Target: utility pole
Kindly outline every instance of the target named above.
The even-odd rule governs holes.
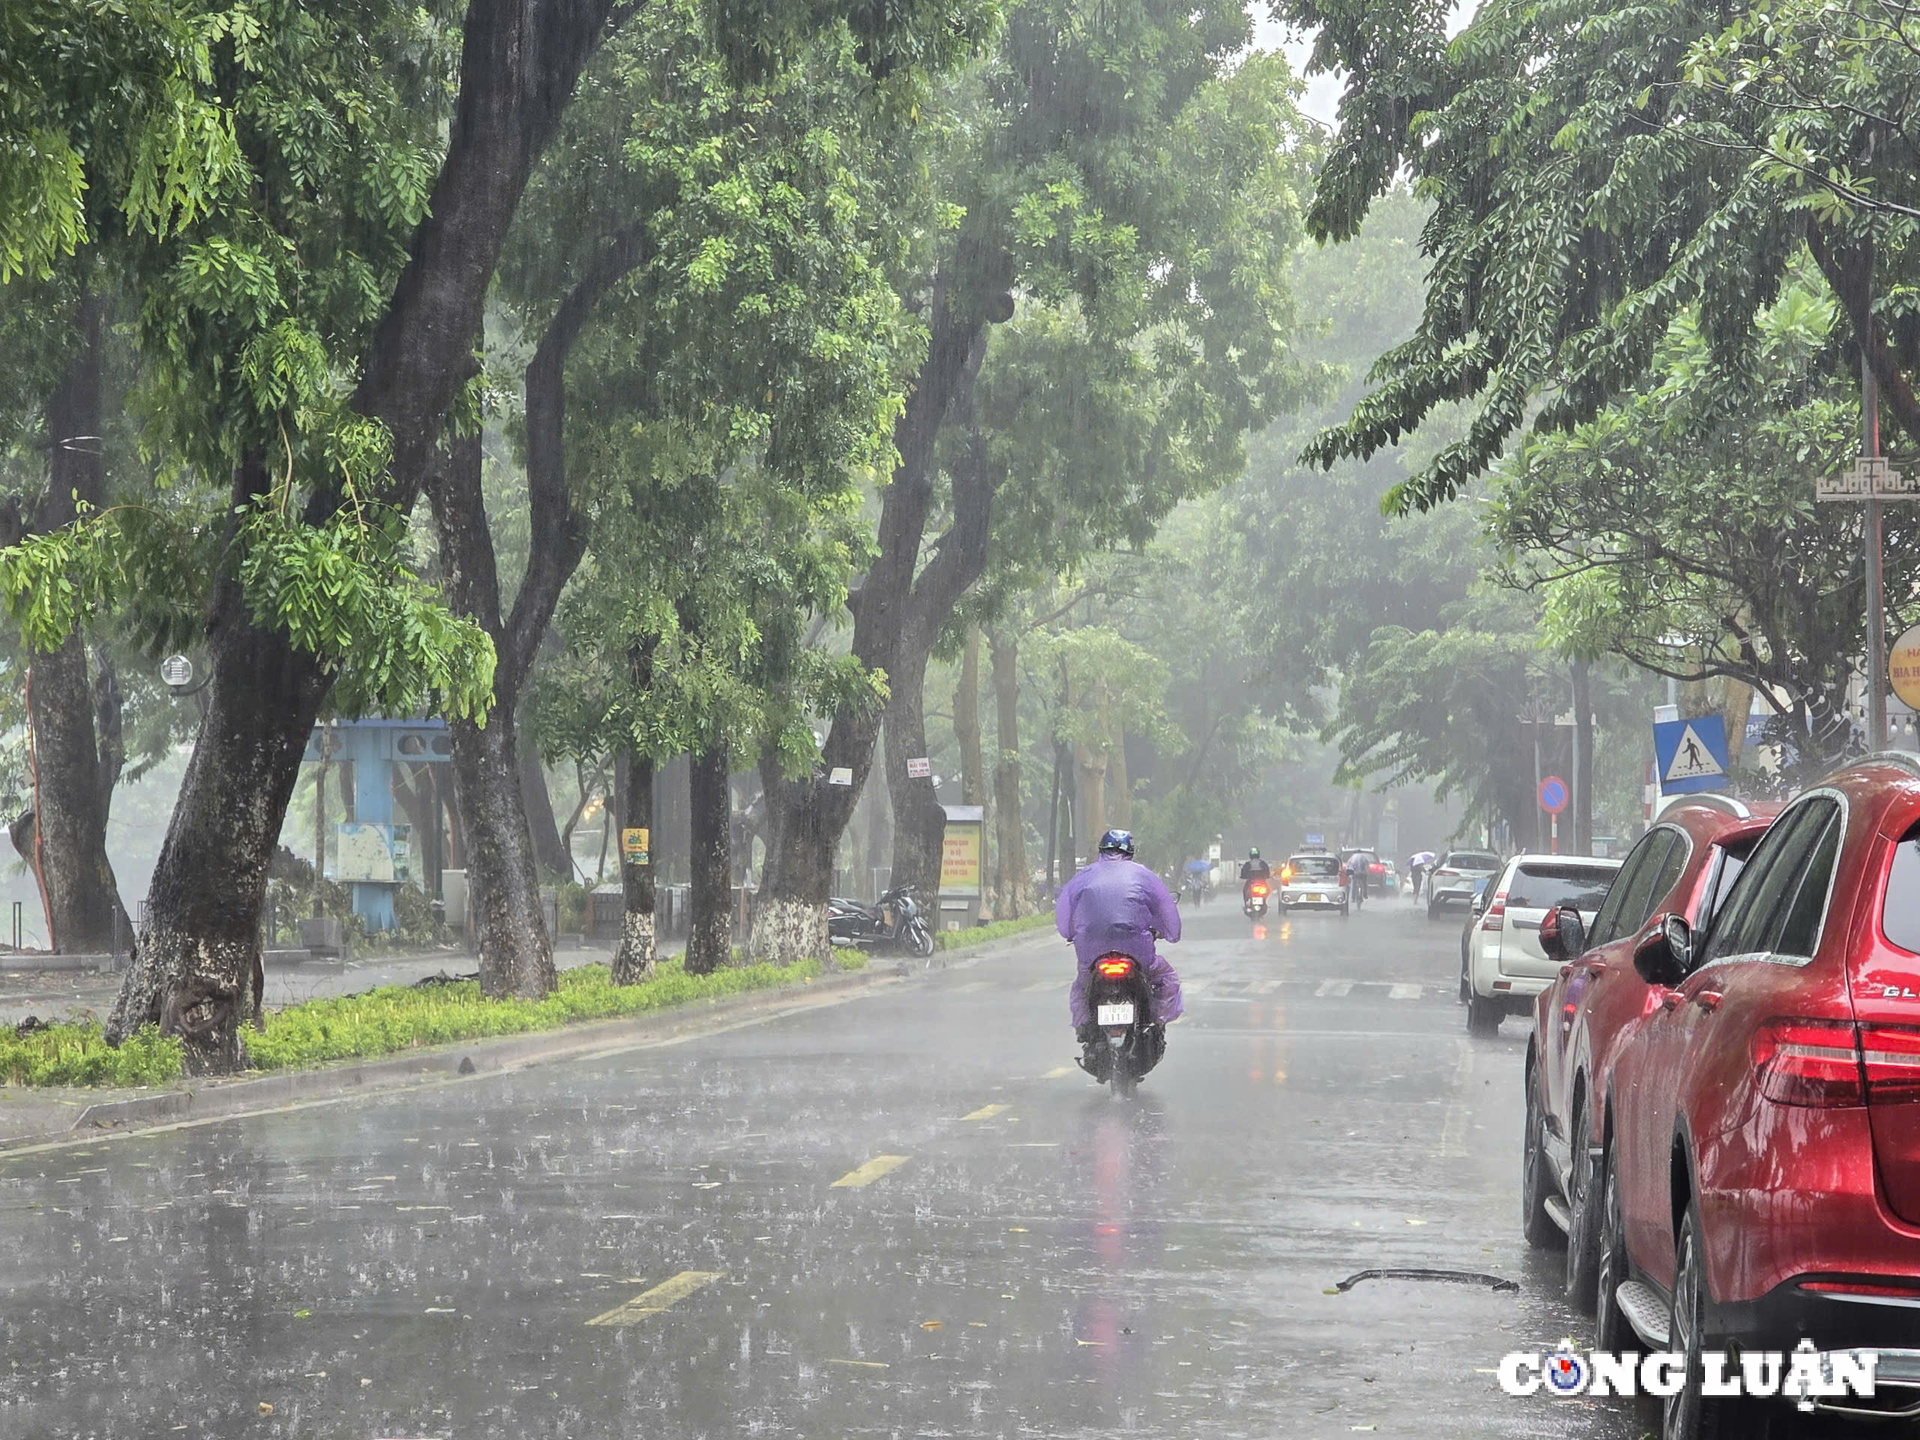
[[[1885,633],[1882,505],[1878,497],[1867,498],[1864,529],[1868,640],[1868,749],[1879,752],[1887,747],[1887,663]],[[1879,387],[1867,354],[1867,341],[1863,341],[1861,359],[1862,381],[1862,454],[1868,461],[1880,458]]]

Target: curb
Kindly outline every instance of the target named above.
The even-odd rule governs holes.
[[[819,979],[612,1020],[587,1022],[541,1033],[452,1043],[393,1056],[250,1078],[223,1079],[85,1106],[71,1123],[0,1137],[0,1154],[35,1145],[66,1143],[107,1131],[126,1133],[155,1126],[196,1123],[482,1075],[499,1074],[543,1063],[671,1043],[749,1022],[775,1018],[900,982],[902,977],[868,971]]]

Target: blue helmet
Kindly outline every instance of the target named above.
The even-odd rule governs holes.
[[[1134,840],[1131,832],[1123,829],[1109,829],[1102,835],[1098,848],[1101,855],[1116,854],[1131,858],[1134,853]]]

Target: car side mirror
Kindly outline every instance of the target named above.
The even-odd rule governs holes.
[[[1483,889],[1476,892],[1471,901],[1471,913],[1476,916],[1480,915],[1485,911],[1487,904],[1487,893]]]
[[[1646,937],[1636,948],[1633,959],[1635,970],[1647,984],[1665,986],[1677,985],[1690,970],[1693,956],[1693,935],[1684,917],[1675,914],[1661,916]]]
[[[1583,919],[1578,910],[1570,906],[1556,905],[1547,911],[1540,924],[1538,935],[1543,952],[1550,960],[1566,964],[1581,957],[1586,950],[1586,938]]]

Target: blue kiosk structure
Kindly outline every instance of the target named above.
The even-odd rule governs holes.
[[[442,719],[371,718],[325,722],[312,730],[302,759],[310,763],[352,761],[352,819],[336,826],[337,852],[335,880],[351,884],[353,910],[371,931],[395,929],[394,894],[399,885],[408,883],[418,860],[428,867],[422,872],[430,894],[437,891],[439,856],[440,767],[451,760],[450,736]],[[430,835],[415,838],[410,824],[394,822],[394,767],[402,762],[432,765],[435,821]],[[416,847],[416,839],[426,842],[424,855]]]

